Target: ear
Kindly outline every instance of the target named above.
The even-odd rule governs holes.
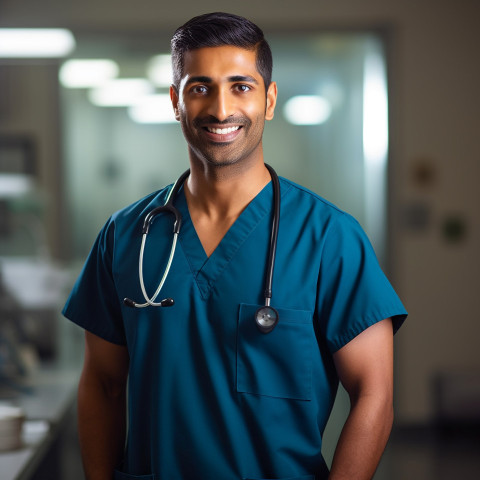
[[[180,121],[180,117],[179,113],[178,106],[179,97],[177,89],[174,85],[170,85],[170,96],[174,112],[175,118],[178,121]]]
[[[276,104],[277,96],[277,87],[276,82],[271,82],[268,88],[267,93],[266,111],[265,118],[267,120],[271,120],[274,116],[274,112]]]

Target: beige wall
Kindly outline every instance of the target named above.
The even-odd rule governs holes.
[[[391,119],[391,202],[392,278],[410,312],[410,319],[397,336],[397,421],[424,422],[432,417],[431,379],[434,374],[449,369],[480,369],[480,357],[476,345],[480,330],[480,296],[479,291],[480,255],[478,250],[480,231],[480,191],[478,184],[480,173],[479,110],[480,63],[478,59],[480,3],[476,0],[335,0],[301,0],[286,2],[267,0],[234,4],[234,12],[250,17],[266,30],[337,27],[379,27],[387,29],[390,41]],[[150,0],[97,0],[71,1],[3,0],[0,9],[0,26],[61,26],[73,28],[74,32],[124,29],[132,34],[136,31],[172,31],[176,26],[195,14],[226,8],[223,1],[178,1],[173,4]],[[424,232],[414,232],[403,226],[402,213],[407,206],[420,202],[427,206],[431,214],[430,226]],[[467,236],[461,244],[447,244],[441,233],[441,222],[450,214],[460,215],[467,224]],[[420,159],[427,159],[433,167],[434,177],[430,185],[421,188],[413,179],[412,170]]]
[[[33,143],[36,175],[43,188],[41,197],[36,199],[43,214],[47,227],[47,241],[52,251],[56,257],[61,257],[62,248],[60,236],[60,230],[64,209],[62,203],[58,200],[62,197],[60,178],[62,174],[60,147],[58,139],[60,130],[59,117],[59,103],[58,62],[52,61],[30,64],[20,63],[12,61],[3,63],[0,60],[0,135],[10,135],[29,138]]]

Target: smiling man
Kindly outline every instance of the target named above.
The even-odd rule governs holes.
[[[183,57],[183,67],[184,75],[179,84],[171,87],[171,95],[177,119],[181,122],[183,132],[189,146],[190,157],[213,167],[235,165],[245,171],[263,160],[262,141],[264,122],[273,118],[276,99],[276,85],[273,81],[266,86],[257,68],[256,61],[257,53],[255,49],[248,50],[233,46],[220,46],[215,48],[207,47],[186,51]]]
[[[79,434],[87,479],[222,480],[260,479],[309,480],[371,479],[390,433],[393,416],[393,334],[407,316],[403,306],[379,267],[365,234],[353,218],[310,191],[278,176],[264,161],[262,138],[265,121],[273,119],[278,87],[271,81],[272,63],[271,51],[259,27],[241,17],[220,12],[193,18],[175,32],[172,41],[174,80],[170,92],[173,108],[187,143],[190,169],[174,187],[169,186],[114,214],[102,229],[64,310],[64,315],[87,330],[85,362],[79,388]],[[323,431],[331,411],[339,380],[350,394],[351,408],[329,472],[321,453]],[[157,302],[160,291],[169,298]]]

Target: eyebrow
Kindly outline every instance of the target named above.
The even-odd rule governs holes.
[[[247,75],[235,75],[231,76],[227,79],[229,83],[242,82],[246,82],[253,83],[258,85],[258,81],[254,77]],[[188,85],[194,83],[202,83],[209,84],[213,83],[212,78],[207,76],[193,76],[188,79],[185,85]]]
[[[244,76],[240,75],[235,75],[237,76],[232,76],[227,79],[231,82],[247,82],[251,83],[258,84],[257,80],[253,77],[248,75]]]

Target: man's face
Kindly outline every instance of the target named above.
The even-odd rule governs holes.
[[[176,117],[180,122],[191,155],[202,162],[215,166],[232,165],[245,160],[253,161],[262,157],[262,137],[265,120],[273,119],[276,96],[276,85],[272,82],[266,93],[263,79],[256,67],[256,52],[231,46],[222,46],[197,49],[186,53],[184,57],[184,70],[178,91],[172,86],[170,92]]]

